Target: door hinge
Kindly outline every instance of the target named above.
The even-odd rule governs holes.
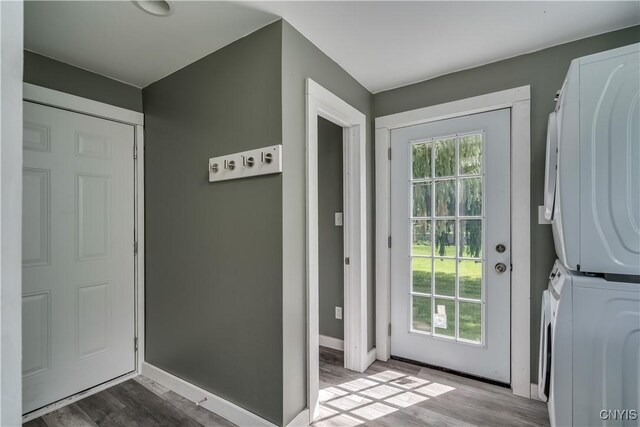
[[[135,255],[139,254],[138,253],[138,242],[136,242],[138,241],[134,242],[133,250]]]
[[[388,248],[391,248],[392,246],[392,237],[390,236],[388,236]]]
[[[133,150],[133,158],[136,159],[137,159],[137,144],[134,143]]]
[[[347,257],[345,259],[345,265],[350,265],[350,259],[351,258]]]
[[[392,331],[391,327],[391,323],[389,323],[388,326],[388,336],[391,336],[391,331]]]
[[[392,158],[392,152],[391,148],[388,148],[388,159],[391,160]]]
[[[138,337],[135,337],[134,340],[134,350],[137,351],[138,351]]]

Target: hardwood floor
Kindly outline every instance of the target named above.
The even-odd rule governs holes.
[[[318,427],[331,426],[370,426],[407,427],[433,425],[446,426],[546,426],[549,422],[546,403],[513,396],[511,390],[471,379],[407,363],[391,360],[387,362],[375,361],[366,372],[361,374],[344,369],[342,352],[320,347],[320,416],[313,425]]]
[[[343,353],[322,347],[320,353],[320,416],[313,425],[317,427],[334,426],[408,427],[423,426],[549,426],[546,403],[513,396],[509,389],[407,363],[391,360],[387,362],[377,361],[363,374],[344,369]],[[139,376],[26,423],[27,427],[90,426],[234,426],[231,422],[203,408],[196,408],[194,403],[144,377]]]
[[[194,403],[150,380],[145,377],[140,376],[90,396],[24,424],[29,427],[116,426],[132,427],[137,426],[186,426],[190,427],[209,426],[231,427],[236,425],[227,420],[203,408],[197,408]]]

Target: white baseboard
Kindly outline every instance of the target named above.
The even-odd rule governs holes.
[[[239,426],[256,427],[274,427],[275,425],[259,416],[239,406],[209,392],[154,366],[144,362],[142,365],[142,375],[171,390],[189,400],[195,403],[201,401],[200,406],[223,417]]]
[[[288,424],[287,423],[287,427],[308,427],[310,424],[310,413],[308,408],[306,409],[305,409],[301,412]]]
[[[375,347],[369,351],[367,355],[366,365],[367,369],[376,359],[376,349]]]
[[[545,402],[539,395],[539,393],[538,384],[534,383],[531,383],[530,388],[530,397],[532,400],[536,400]]]
[[[322,346],[341,351],[344,351],[344,341],[340,339],[335,338],[323,335],[319,335],[319,345]]]

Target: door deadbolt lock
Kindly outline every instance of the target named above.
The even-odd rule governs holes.
[[[506,250],[506,246],[503,244],[500,244],[496,245],[496,251],[499,253],[504,253]]]
[[[507,266],[503,263],[497,263],[495,266],[495,270],[499,273],[503,273],[507,270]]]

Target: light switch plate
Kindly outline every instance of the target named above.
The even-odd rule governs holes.
[[[539,207],[538,205],[538,224],[543,225],[548,225],[552,223],[552,222],[546,219],[545,216],[545,207],[544,205],[540,205]]]
[[[271,146],[212,158],[209,159],[209,182],[213,182],[250,177],[260,175],[273,174],[282,172],[282,145]]]
[[[335,212],[335,226],[343,226],[343,213],[341,212]]]
[[[335,318],[341,320],[342,320],[343,316],[343,311],[342,307],[337,307],[336,305],[335,310]]]

